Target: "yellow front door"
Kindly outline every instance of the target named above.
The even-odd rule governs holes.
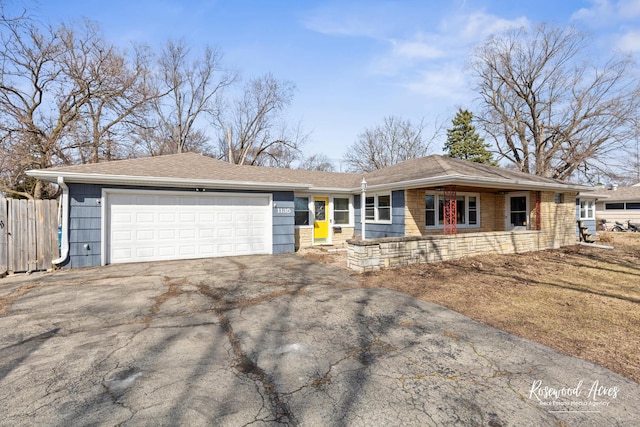
[[[327,211],[329,199],[327,198],[314,198],[314,242],[319,243],[328,242],[329,238],[329,216]]]

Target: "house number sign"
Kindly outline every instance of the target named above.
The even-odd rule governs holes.
[[[292,212],[292,208],[276,208],[277,213],[282,214],[291,214]]]

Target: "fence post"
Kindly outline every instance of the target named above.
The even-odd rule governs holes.
[[[38,261],[37,242],[37,226],[36,205],[35,200],[29,199],[27,202],[27,271],[33,271],[37,270]]]
[[[37,270],[45,270],[51,268],[51,261],[58,256],[57,217],[57,202],[49,200],[35,200],[36,214],[36,233],[37,255]]]
[[[8,225],[7,204],[7,200],[3,198],[0,198],[0,277],[2,277],[7,273],[8,269],[8,252],[7,239]]]

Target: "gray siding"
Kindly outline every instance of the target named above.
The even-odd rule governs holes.
[[[101,262],[101,207],[100,203],[101,195],[101,187],[95,185],[81,184],[68,184],[70,197],[69,210],[69,258],[63,266],[74,268],[78,267],[99,266]]]
[[[272,192],[273,202],[273,254],[286,253],[290,253],[295,251],[294,222],[294,192]]]
[[[68,184],[70,200],[69,209],[69,227],[68,234],[70,246],[69,257],[62,267],[71,268],[97,266],[101,265],[101,220],[102,208],[100,204],[103,188],[137,189],[194,192],[189,188],[179,188],[130,186],[107,186],[91,184]],[[294,252],[294,231],[293,192],[273,192],[273,254]],[[213,190],[209,192],[229,192],[238,193],[238,190]],[[251,191],[250,193],[265,193],[263,192]]]
[[[366,238],[401,237],[405,236],[405,195],[404,190],[396,190],[391,193],[392,205],[392,224],[377,224],[367,222],[365,228]],[[355,224],[355,233],[361,235],[361,230],[360,195],[354,195],[354,202]]]

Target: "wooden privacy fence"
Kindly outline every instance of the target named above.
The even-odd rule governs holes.
[[[6,273],[35,271],[49,269],[52,265],[52,260],[59,257],[57,213],[57,202],[53,200],[28,200],[0,198],[0,276]]]

